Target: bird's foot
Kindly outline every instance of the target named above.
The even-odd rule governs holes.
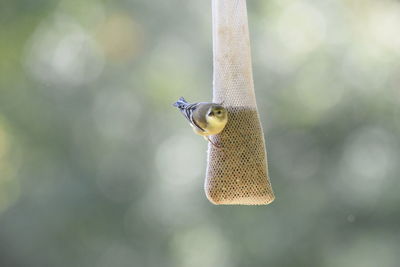
[[[219,149],[220,149],[224,148],[222,146],[215,143],[210,140],[208,136],[205,136],[205,139],[209,141],[213,146]]]

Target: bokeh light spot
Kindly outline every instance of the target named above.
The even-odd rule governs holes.
[[[181,267],[191,266],[192,267],[217,266],[222,267],[227,266],[231,266],[232,263],[229,258],[229,244],[221,234],[219,230],[207,225],[200,227],[196,227],[188,231],[184,231],[176,235],[171,245],[175,258],[176,262],[174,266]],[[208,255],[205,258],[204,255]]]
[[[55,14],[54,16],[44,21],[36,30],[32,36],[26,48],[27,51],[25,61],[28,71],[37,79],[43,82],[57,85],[80,86],[97,79],[103,70],[104,62],[103,54],[95,41],[88,32],[83,29],[74,19],[63,14]]]
[[[105,19],[105,22],[98,28],[97,38],[108,59],[115,61],[128,61],[140,51],[143,35],[138,24],[129,16],[121,13],[115,13]]]
[[[10,160],[8,156],[11,142],[9,135],[7,132],[7,128],[4,122],[3,123],[0,117],[0,214],[6,210],[10,207],[19,199],[20,195],[20,182],[18,178],[15,174],[16,170],[15,167]]]
[[[326,26],[325,20],[321,12],[310,4],[304,1],[296,1],[286,7],[277,22],[277,32],[279,32],[279,38],[283,46],[287,47],[288,51],[294,54],[302,54],[310,52],[315,49],[324,42],[326,34]]]

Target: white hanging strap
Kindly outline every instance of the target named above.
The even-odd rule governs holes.
[[[249,37],[246,4],[246,0],[212,0],[213,27],[213,47],[214,101],[221,102],[224,100],[226,105],[256,107],[252,72],[250,42]]]

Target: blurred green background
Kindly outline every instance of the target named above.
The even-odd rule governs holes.
[[[299,0],[248,1],[248,7],[256,94],[266,138],[271,181],[277,198],[271,205],[260,207],[228,207],[214,206],[208,202],[203,191],[207,143],[201,138],[194,135],[182,116],[170,105],[182,95],[190,101],[211,100],[212,77],[211,1],[81,0],[0,1],[0,266],[98,266],[102,267],[139,266],[185,267],[338,266],[364,267],[397,266],[400,260],[400,153],[400,87],[400,2],[383,0]]]

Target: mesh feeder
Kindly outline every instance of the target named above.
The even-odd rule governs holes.
[[[222,150],[209,144],[208,149],[208,158],[205,185],[205,191],[208,199],[213,203],[219,205],[223,204],[234,205],[261,205],[271,203],[275,197],[269,180],[264,136],[257,108],[252,74],[250,44],[247,17],[246,0],[212,0],[213,36],[213,103],[222,103],[228,111],[229,117],[228,123],[222,133],[211,137],[213,142],[222,145]]]

